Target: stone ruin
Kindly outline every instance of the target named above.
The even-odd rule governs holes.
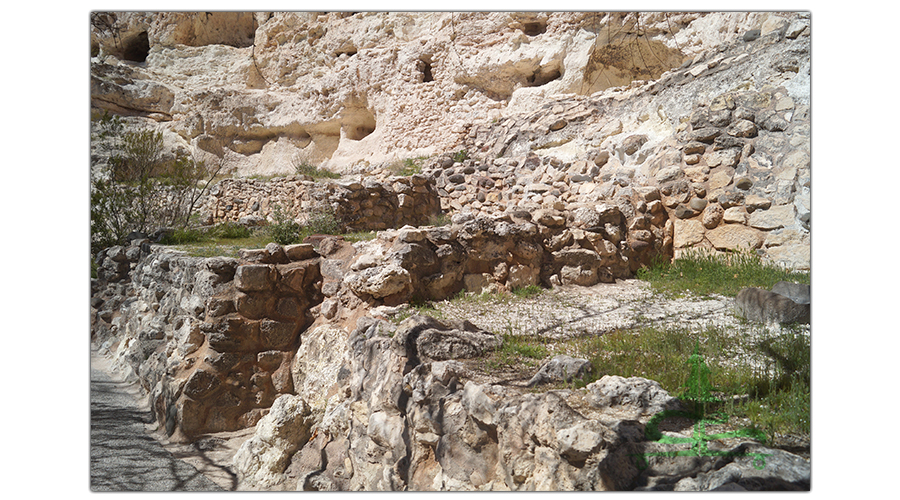
[[[589,23],[589,14],[472,15],[472,22],[503,25],[494,55],[523,40],[547,45],[548,35],[566,38],[549,62],[495,81],[477,77],[520,66],[510,58],[473,57],[485,44],[479,32],[461,34],[468,46],[447,42],[455,18],[435,13],[415,29],[437,22],[442,38],[418,47],[418,31],[394,62],[391,51],[365,45],[386,35],[358,29],[347,42],[354,15],[214,14],[207,31],[186,12],[154,17],[126,14],[123,49],[97,33],[92,40],[102,57],[92,61],[92,103],[99,108],[136,115],[160,123],[170,141],[209,160],[233,159],[240,175],[264,174],[268,165],[283,171],[299,151],[305,160],[342,167],[343,179],[317,182],[302,176],[223,180],[211,189],[203,210],[206,223],[264,224],[278,207],[297,219],[323,208],[332,210],[346,230],[379,230],[374,240],[351,244],[338,237],[324,236],[315,243],[243,250],[238,258],[198,258],[137,239],[97,254],[98,278],[91,283],[91,341],[148,394],[156,419],[172,440],[193,441],[207,434],[256,426],[256,433],[233,458],[241,489],[328,490],[516,490],[809,489],[809,460],[748,442],[723,444],[727,456],[702,464],[656,457],[639,470],[632,457],[664,451],[641,433],[651,415],[680,405],[653,380],[604,376],[581,391],[531,391],[474,382],[464,360],[499,346],[499,337],[474,325],[414,316],[396,326],[379,318],[378,310],[418,300],[440,300],[458,293],[517,289],[525,286],[590,285],[630,277],[642,266],[695,247],[713,250],[748,249],[791,268],[809,269],[810,180],[808,80],[809,20],[801,16],[766,19],[762,36],[706,49],[704,40],[678,67],[679,53],[647,83],[630,77],[621,87],[573,91],[589,74],[610,76],[621,68],[598,66],[601,49],[572,35],[566,23]],[[281,67],[287,53],[324,47],[341,72],[318,76],[300,62]],[[421,174],[394,176],[384,161],[397,149],[411,157],[428,151]],[[222,59],[231,63],[211,88],[185,67]],[[464,51],[477,71],[452,77],[450,52]],[[391,14],[358,16],[363,25],[385,30],[398,21]],[[444,112],[425,117],[395,97],[408,95]],[[678,21],[687,34],[702,32],[701,16],[685,14]],[[746,301],[766,312],[766,295],[790,291],[758,291]],[[569,69],[567,55],[586,55],[583,73]],[[772,467],[762,471],[754,465],[752,454],[764,454]],[[535,386],[559,367],[550,364],[533,378]],[[216,25],[240,26],[232,36]],[[757,23],[754,13],[734,26]],[[291,92],[270,91],[274,81]],[[194,30],[165,30],[170,23]],[[335,30],[321,30],[323,16]]]

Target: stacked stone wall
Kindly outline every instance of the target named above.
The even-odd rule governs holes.
[[[169,435],[190,439],[204,433],[235,430],[255,424],[267,411],[279,394],[294,393],[290,367],[300,341],[299,335],[314,321],[310,309],[321,302],[319,260],[311,245],[271,246],[266,249],[242,252],[241,258],[198,258],[153,247],[145,240],[137,240],[127,248],[116,247],[106,250],[100,261],[114,263],[116,268],[99,273],[92,299],[92,335],[95,343],[148,392],[154,413]],[[116,259],[121,254],[136,258],[121,265]],[[122,278],[128,265],[130,280]]]
[[[344,229],[353,231],[385,229],[409,224],[416,225],[427,224],[430,218],[440,213],[440,203],[433,179],[419,174],[410,176],[367,177],[329,182],[314,182],[303,177],[286,177],[264,181],[248,179],[225,179],[212,188],[207,203],[208,222],[212,224],[227,222],[264,223],[278,208],[290,217],[303,219],[318,211],[327,210],[333,213]]]

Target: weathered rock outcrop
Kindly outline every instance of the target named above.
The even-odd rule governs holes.
[[[470,363],[502,345],[498,335],[471,323],[414,316],[396,325],[382,320],[378,311],[419,299],[440,300],[458,293],[517,289],[528,286],[589,285],[631,277],[640,267],[694,246],[714,250],[747,249],[791,268],[809,269],[810,216],[810,15],[803,13],[385,13],[160,13],[118,12],[92,15],[91,101],[94,108],[128,116],[128,121],[163,132],[167,149],[230,168],[205,198],[205,222],[263,223],[277,207],[298,220],[324,208],[349,230],[381,230],[374,240],[350,244],[338,237],[320,236],[311,244],[241,251],[240,258],[198,258],[164,249],[141,237],[99,253],[91,300],[92,341],[146,391],[159,424],[175,439],[256,426],[256,435],[241,446],[234,462],[241,490],[674,490],[809,489],[809,460],[742,440],[710,444],[716,455],[710,460],[680,459],[645,433],[649,418],[682,405],[652,380],[607,375],[581,389],[537,391],[585,375],[591,364],[559,355],[543,365],[525,388],[475,381]],[[772,290],[744,290],[735,302],[746,318],[766,321],[809,321],[809,292],[781,283]],[[295,174],[302,163],[344,174],[340,180],[315,182]],[[669,435],[688,438],[692,425],[681,422]],[[404,161],[416,164],[416,175],[396,176]],[[281,175],[267,182],[246,178]]]
[[[295,453],[289,444],[268,445],[269,423],[241,448],[235,463],[243,489],[318,490],[322,491],[429,490],[487,490],[498,491],[643,489],[647,490],[770,489],[809,489],[809,462],[791,454],[748,443],[732,445],[708,461],[665,457],[666,446],[646,439],[643,425],[658,411],[682,409],[681,403],[661,389],[656,382],[640,378],[604,377],[580,391],[564,390],[532,393],[502,386],[467,382],[467,367],[458,360],[434,360],[422,350],[424,336],[441,324],[427,317],[415,317],[396,327],[373,319],[364,319],[348,338],[351,347],[342,363],[342,375],[332,379],[336,390],[310,430],[306,428]],[[303,398],[316,396],[300,392],[297,396],[282,396],[285,403],[303,407]],[[301,421],[274,416],[290,432]],[[452,334],[439,340],[448,346],[457,344]],[[290,464],[285,464],[285,455],[293,453]],[[245,457],[261,457],[250,463]]]
[[[94,341],[117,360],[119,366],[137,379],[148,393],[158,422],[175,438],[189,439],[203,433],[240,429],[255,424],[279,394],[294,393],[291,365],[299,344],[299,334],[314,321],[309,309],[321,302],[318,257],[307,244],[283,248],[274,244],[263,250],[245,252],[243,259],[188,257],[182,254],[155,250],[141,254],[140,247],[149,248],[147,241],[124,250],[117,246],[106,251],[104,261],[116,262],[120,254],[138,253],[126,282],[118,274],[100,273],[100,280],[119,279],[119,285],[103,287],[101,282],[91,304],[97,312],[92,319]]]
[[[439,233],[443,245],[456,245],[477,233],[483,239],[476,252],[459,253],[477,261],[505,244],[507,231],[491,230],[504,221],[462,217],[455,225],[386,231],[376,240],[351,246],[335,238],[320,241],[318,249],[303,245],[242,251],[239,259],[187,257],[138,240],[128,248],[112,248],[102,254],[104,277],[94,283],[94,341],[137,378],[149,395],[158,422],[175,438],[192,439],[200,434],[256,426],[255,435],[244,443],[233,459],[241,490],[480,490],[767,489],[809,489],[808,460],[750,443],[732,442],[710,461],[672,460],[667,446],[646,437],[645,424],[658,412],[680,410],[683,405],[652,380],[607,375],[581,389],[553,390],[541,393],[521,387],[475,382],[471,361],[501,346],[500,337],[465,321],[442,321],[415,315],[396,325],[370,316],[379,305],[400,292],[430,263],[424,250]],[[538,371],[533,384],[570,381],[590,368],[586,362],[557,356]],[[758,457],[780,461],[776,472],[759,473]],[[578,223],[595,220],[595,212],[578,213]],[[550,227],[528,222],[541,235]],[[397,286],[389,276],[406,276]],[[376,299],[384,290],[401,290]]]

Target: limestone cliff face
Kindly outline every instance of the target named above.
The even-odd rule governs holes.
[[[200,155],[229,156],[238,175],[290,173],[292,158],[341,171],[360,170],[379,163],[419,155],[433,155],[460,147],[473,126],[532,111],[564,94],[588,95],[639,80],[651,81],[701,55],[739,40],[749,30],[758,29],[762,35],[782,29],[799,14],[751,13],[381,13],[273,13],[185,12],[177,13],[102,13],[92,22],[92,104],[96,107],[153,118],[171,135],[170,142]]]
[[[725,250],[746,247],[789,267],[809,269],[810,191],[810,21],[808,13],[381,13],[193,13],[101,13],[92,17],[91,99],[94,107],[130,116],[164,132],[167,146],[213,165],[225,161],[234,177],[294,174],[296,165],[309,164],[345,174],[384,175],[404,160],[422,160],[424,176],[434,178],[443,211],[476,211],[484,215],[545,208],[566,211],[640,193],[661,220],[669,220],[676,250],[695,246]],[[207,222],[223,217],[267,216],[235,206],[230,199],[210,201]],[[220,215],[216,203],[234,211]],[[458,151],[464,161],[451,161]]]

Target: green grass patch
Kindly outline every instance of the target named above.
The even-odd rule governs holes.
[[[232,222],[225,222],[215,226],[208,231],[207,236],[214,239],[240,239],[249,238],[253,235],[253,231],[248,227]]]
[[[607,374],[629,377],[642,377],[656,381],[671,394],[681,397],[686,395],[690,385],[691,370],[688,361],[698,348],[710,371],[709,380],[720,403],[711,407],[710,411],[723,411],[730,416],[749,419],[755,427],[766,433],[809,433],[810,355],[810,338],[798,328],[785,328],[780,335],[768,338],[764,332],[756,336],[733,336],[720,327],[710,327],[701,332],[647,327],[636,331],[619,331],[575,341],[577,354],[592,361],[593,373],[584,379],[585,386]]]
[[[531,371],[537,367],[543,359],[547,357],[550,352],[540,339],[524,335],[518,335],[506,332],[503,336],[501,347],[488,355],[485,360],[485,367],[490,371],[503,370],[507,371],[512,370],[517,371],[524,367]]]
[[[469,159],[469,152],[465,149],[464,149],[457,151],[452,157],[452,161],[461,163],[468,159]]]
[[[429,157],[419,156],[421,157],[409,158],[395,162],[388,167],[388,170],[395,175],[402,176],[410,176],[421,173],[423,169],[423,162]]]
[[[536,297],[543,293],[544,289],[539,286],[533,284],[522,287],[513,288],[510,293],[519,298],[524,299]]]
[[[338,179],[342,175],[304,163],[294,163],[295,170],[298,175],[305,175],[317,180],[318,179]]]
[[[176,245],[181,249],[185,251],[190,255],[197,257],[212,257],[221,256],[238,258],[240,249],[263,248],[273,240],[264,228],[259,228],[255,230],[247,229],[249,233],[244,237],[234,237],[217,235],[212,231],[199,241]]]
[[[162,238],[161,243],[168,245],[179,245],[204,241],[206,238],[206,234],[202,231],[196,229],[186,228],[180,228],[175,230],[171,233],[166,235]]]
[[[548,355],[548,350],[538,339],[528,336],[509,334],[503,334],[503,342],[500,349],[500,353],[509,357],[522,357],[540,360],[544,358]]]
[[[658,262],[650,266],[638,270],[637,278],[649,282],[655,291],[676,296],[689,292],[700,296],[714,294],[734,297],[742,288],[753,287],[769,289],[779,281],[788,281],[809,284],[811,279],[809,273],[786,270],[776,265],[763,262],[759,256],[749,252],[734,252],[725,254],[699,251],[689,251],[672,262]]]

